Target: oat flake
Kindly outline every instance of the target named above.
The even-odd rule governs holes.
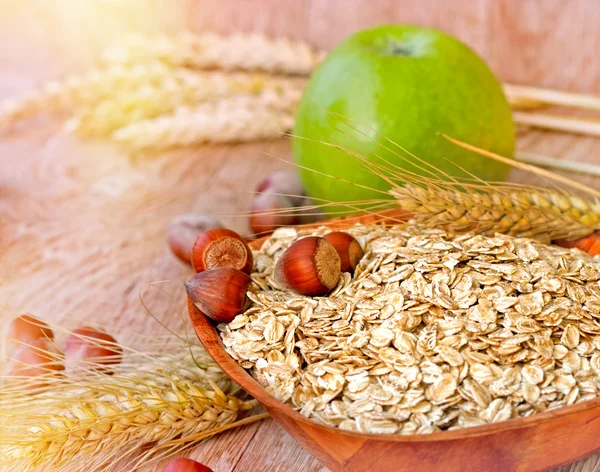
[[[563,406],[596,397],[600,383],[600,264],[581,251],[545,245],[532,240],[504,236],[456,235],[409,225],[392,226],[357,225],[347,231],[357,239],[366,251],[352,278],[348,273],[328,297],[305,297],[279,289],[272,277],[274,264],[288,246],[304,235],[324,235],[329,229],[303,230],[284,228],[276,231],[254,255],[257,262],[250,291],[251,307],[228,324],[217,327],[228,352],[262,384],[268,392],[315,421],[347,430],[384,434],[424,434],[486,424]]]

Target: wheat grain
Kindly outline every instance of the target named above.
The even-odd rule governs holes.
[[[170,113],[178,107],[191,106],[205,101],[228,97],[238,94],[248,94],[257,95],[269,89],[280,90],[290,88],[300,90],[304,87],[305,79],[267,76],[260,74],[187,71],[186,75],[181,73],[154,84],[146,84],[131,93],[117,93],[93,106],[87,108],[74,120],[69,123],[69,130],[85,136],[106,136],[118,129],[139,121]]]
[[[33,91],[19,98],[7,100],[0,105],[0,126],[7,126],[16,121],[27,118],[40,113],[50,113],[62,111],[69,111],[93,104],[110,96],[117,90],[123,93],[137,88],[142,84],[150,84],[166,80],[174,73],[172,68],[162,62],[156,61],[150,63],[115,65],[101,69],[94,69],[80,76],[74,75],[59,81],[52,81]]]
[[[411,212],[419,223],[428,228],[438,227],[451,232],[474,232],[490,235],[496,233],[502,233],[523,237],[530,237],[548,241],[559,239],[573,239],[589,235],[594,230],[600,228],[600,202],[596,200],[587,200],[564,192],[532,187],[521,188],[508,185],[478,186],[472,191],[467,191],[458,184],[438,182],[419,185],[410,184],[394,187],[390,192],[396,199],[400,207]]]
[[[299,75],[307,75],[311,73],[322,58],[322,54],[302,41],[295,41],[285,38],[270,38],[260,34],[237,34],[225,36],[210,33],[198,34],[183,32],[176,35],[151,37],[139,35],[134,35],[104,52],[104,60],[110,63],[132,63],[156,58],[175,65],[204,69],[220,68],[230,70],[260,71]]]
[[[69,379],[54,380],[50,386],[32,395],[21,382],[16,383],[7,378],[7,386],[0,393],[0,452],[4,465],[23,471],[48,470],[59,472],[70,470],[96,471],[109,469],[119,462],[122,470],[129,470],[141,451],[145,451],[144,458],[151,461],[155,451],[160,458],[192,445],[221,427],[235,422],[241,412],[252,408],[256,403],[248,400],[200,347],[179,343],[170,346],[169,352],[158,355],[128,351],[124,362],[111,377],[91,370],[87,375]]]
[[[240,142],[276,138],[293,126],[293,110],[302,92],[293,89],[269,90],[256,96],[236,96],[213,102],[204,103],[194,108],[184,107],[177,109],[175,113],[155,119],[141,121],[116,131],[112,136],[114,140],[134,149],[163,149],[181,146],[188,146],[208,142]]]

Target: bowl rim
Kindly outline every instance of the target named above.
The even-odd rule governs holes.
[[[501,422],[478,426],[467,427],[451,431],[444,431],[426,434],[413,434],[409,435],[393,434],[379,434],[354,432],[323,424],[302,415],[297,411],[269,394],[226,350],[216,327],[211,320],[199,310],[188,297],[187,303],[189,315],[197,335],[207,351],[224,372],[268,409],[274,410],[289,417],[293,420],[314,427],[320,427],[332,433],[360,439],[394,442],[425,442],[448,441],[480,437],[517,429],[531,428],[547,422],[584,412],[600,408],[600,396],[583,402],[538,413],[525,417],[512,418]]]

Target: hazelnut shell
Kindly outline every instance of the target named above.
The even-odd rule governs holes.
[[[106,374],[112,374],[112,372],[107,366],[115,365],[120,363],[122,359],[122,349],[117,343],[114,337],[107,333],[91,327],[84,326],[76,329],[68,336],[65,346],[65,361],[67,372],[72,373],[76,371],[80,363],[83,370],[94,368]]]
[[[251,274],[253,266],[253,257],[252,252],[243,238],[237,233],[231,230],[224,228],[214,228],[200,234],[197,238],[193,246],[191,256],[191,262],[196,272],[200,272],[212,269],[221,268],[232,268]]]
[[[364,255],[364,252],[357,240],[354,237],[347,233],[338,231],[329,233],[323,236],[323,237],[332,244],[340,256],[341,264],[341,271],[346,272],[353,273],[356,267]]]
[[[295,214],[291,211],[294,205],[291,199],[285,196],[276,194],[270,191],[256,195],[253,201],[250,218],[250,226],[255,235],[264,235],[271,232],[280,227],[293,225],[299,222]],[[287,213],[285,210],[291,210]]]
[[[184,283],[188,296],[201,312],[210,318],[221,323],[228,323],[249,306],[250,301],[246,295],[251,279],[245,272],[231,268],[218,268],[198,273]]]
[[[53,333],[48,324],[32,315],[27,313],[25,313],[12,320],[7,329],[6,336],[16,341],[27,341],[40,338],[53,339],[54,337]]]
[[[37,339],[43,339],[54,340],[54,333],[47,323],[30,314],[26,313],[13,319],[8,326],[5,333],[5,353],[7,358],[12,357],[19,348],[24,344],[28,344]]]
[[[297,241],[287,248],[276,263],[274,271],[274,277],[278,284],[287,289],[303,295],[310,296],[325,295],[332,291],[338,283],[341,275],[341,265],[340,258],[333,245],[323,238],[310,236]]]
[[[31,381],[27,381],[25,384],[28,389],[36,389],[45,387],[49,385],[50,378],[61,374],[64,368],[60,358],[61,354],[54,344],[49,339],[39,338],[27,342],[22,345],[11,358],[9,364],[9,377],[16,377],[13,379],[8,378],[12,382],[19,382],[23,384],[21,377],[26,378],[40,378],[39,380]]]
[[[187,264],[191,264],[191,252],[194,244],[199,234],[211,228],[222,227],[222,224],[217,220],[206,215],[194,214],[185,214],[173,218],[169,225],[167,235],[167,241],[170,248],[174,255],[183,262]]]
[[[214,472],[210,468],[196,461],[190,459],[184,458],[178,458],[169,462],[163,472]]]
[[[296,172],[290,171],[278,171],[269,175],[257,186],[256,191],[260,193],[265,193],[270,192],[282,195],[286,195],[290,202],[290,206],[301,206],[303,203],[305,191]]]

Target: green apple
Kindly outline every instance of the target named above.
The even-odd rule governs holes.
[[[510,109],[500,83],[481,58],[462,42],[440,31],[411,26],[389,25],[354,33],[335,48],[313,74],[305,91],[297,112],[293,143],[294,155],[306,193],[318,202],[326,201],[343,202],[386,198],[391,183],[377,174],[383,167],[397,166],[429,177],[432,167],[415,159],[412,154],[445,173],[455,176],[473,176],[488,181],[501,181],[507,178],[510,166],[490,160],[450,143],[440,133],[510,158],[514,153],[515,132]],[[369,161],[368,171],[356,154]],[[342,207],[327,207],[326,211],[340,211]],[[339,149],[347,148],[354,157]]]

